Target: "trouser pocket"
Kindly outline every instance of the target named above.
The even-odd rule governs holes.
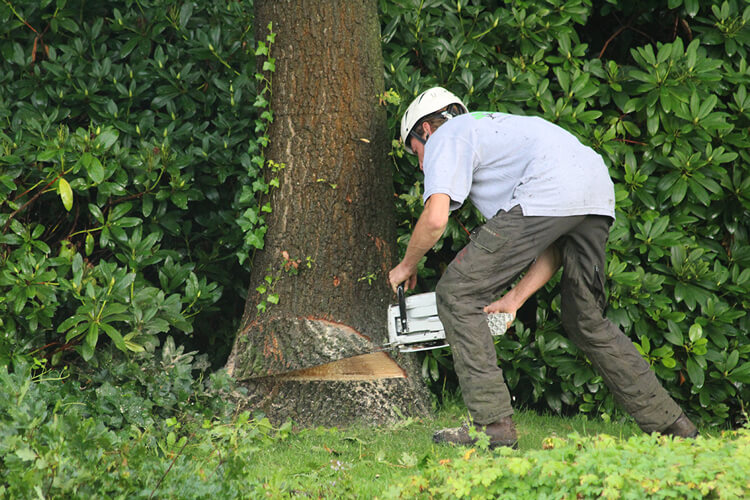
[[[497,289],[497,285],[503,284],[507,276],[508,280],[521,269],[509,269],[516,266],[512,258],[525,260],[525,252],[519,252],[510,244],[517,242],[522,225],[522,221],[509,216],[494,218],[473,231],[470,235],[470,242],[459,252],[446,273],[455,272],[459,274],[464,281],[481,282],[493,291]]]
[[[479,248],[489,253],[495,253],[506,245],[510,239],[506,233],[500,233],[484,225],[471,233],[470,240]]]

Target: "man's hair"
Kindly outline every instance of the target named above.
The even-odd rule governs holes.
[[[450,115],[454,117],[465,113],[464,108],[457,104],[451,104],[441,109],[422,118],[413,128],[413,132],[420,136],[424,133],[423,124],[425,123],[429,123],[433,131],[446,122],[449,118],[446,114]]]

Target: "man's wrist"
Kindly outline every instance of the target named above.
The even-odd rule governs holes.
[[[504,295],[505,302],[509,309],[516,311],[521,308],[527,298],[524,297],[519,293],[517,288],[512,288]]]
[[[405,256],[399,265],[400,266],[405,270],[411,272],[416,272],[418,261],[415,262],[412,258],[409,258],[409,256]]]

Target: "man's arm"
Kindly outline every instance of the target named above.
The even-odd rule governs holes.
[[[424,209],[418,220],[408,245],[404,258],[389,274],[389,282],[395,294],[399,284],[405,282],[407,289],[415,288],[416,284],[417,265],[423,256],[435,245],[442,235],[446,227],[450,213],[450,198],[447,194],[437,193],[430,196],[426,202]]]
[[[485,307],[484,309],[485,313],[510,312],[515,316],[518,309],[538,290],[551,279],[560,267],[561,263],[561,259],[557,249],[553,244],[544,251],[529,268],[521,280],[509,291],[501,298]]]

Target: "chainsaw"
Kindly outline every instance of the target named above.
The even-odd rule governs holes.
[[[398,304],[390,305],[388,309],[388,320],[389,348],[397,348],[403,353],[437,349],[447,347],[443,325],[438,317],[435,292],[417,294],[405,297],[403,286],[397,288]],[[495,336],[504,334],[508,325],[514,318],[514,314],[501,312],[486,315],[491,334]]]

